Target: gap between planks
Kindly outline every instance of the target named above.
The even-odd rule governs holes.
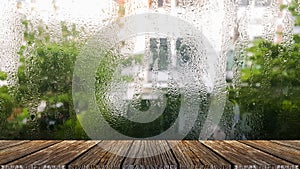
[[[287,157],[278,157],[278,153],[274,155],[263,146],[256,146],[265,143],[270,144],[274,147],[279,146],[279,150],[294,150],[296,154],[300,151],[293,146],[299,145],[299,141],[291,141],[287,142],[274,140],[270,141],[259,141],[255,144],[251,141],[195,141],[149,140],[145,141],[137,140],[133,141],[127,140],[106,140],[104,141],[27,141],[18,143],[13,141],[4,149],[0,150],[0,157],[4,152],[13,151],[11,155],[16,155],[9,159],[0,158],[0,165],[6,168],[17,166],[26,168],[34,166],[36,168],[52,168],[56,166],[58,168],[108,168],[180,168],[234,168],[260,167],[289,168],[299,168],[298,161],[291,160],[291,154]],[[160,150],[165,152],[154,156],[142,158],[133,158],[127,157],[137,155],[144,156]],[[22,153],[17,152],[27,147],[32,149],[27,149]],[[108,152],[109,151],[115,151],[121,156]],[[255,155],[253,159],[249,158],[249,154]],[[55,158],[49,158],[54,156],[59,153]]]

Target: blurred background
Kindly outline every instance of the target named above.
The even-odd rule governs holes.
[[[90,139],[79,122],[88,116],[75,112],[73,97],[85,97],[84,94],[72,97],[72,85],[75,60],[90,37],[95,36],[101,28],[124,17],[149,12],[167,14],[181,19],[192,24],[207,37],[217,54],[215,74],[213,80],[205,77],[205,73],[200,73],[203,87],[200,101],[201,110],[192,130],[184,139],[198,139],[207,109],[211,103],[211,97],[220,91],[226,93],[226,98],[223,98],[224,106],[221,119],[218,125],[213,126],[215,131],[208,139],[300,139],[300,103],[300,2],[296,0],[224,0],[220,1],[198,0],[92,0],[88,1],[72,0],[4,0],[0,6],[0,139]],[[177,117],[180,106],[184,99],[180,93],[169,94],[176,89],[170,87],[170,67],[180,68],[188,70],[193,66],[206,67],[205,63],[194,64],[193,56],[205,51],[194,50],[192,43],[180,37],[172,38],[155,36],[155,37],[139,36],[123,42],[125,47],[118,49],[125,55],[113,63],[114,54],[108,53],[104,60],[99,63],[99,68],[96,73],[96,95],[100,108],[105,108],[104,115],[110,125],[119,131],[137,137],[142,138],[165,131]],[[165,108],[165,113],[153,125],[145,125],[143,129],[136,130],[139,126],[123,119],[133,116],[128,107],[114,110],[116,99],[103,98],[101,95],[114,94],[107,91],[117,64],[121,64],[122,76],[117,78],[122,82],[127,83],[125,94],[121,99],[126,105],[143,112],[162,103],[154,93],[158,90],[165,91],[168,102]],[[136,70],[143,72],[143,76],[133,74]],[[176,127],[180,133],[183,121]],[[209,56],[203,55],[203,59],[210,60]],[[210,72],[204,68],[198,71]],[[144,49],[146,53],[138,53]],[[195,91],[190,89],[187,94]],[[139,91],[134,88],[140,86]],[[157,113],[155,109],[150,113]]]

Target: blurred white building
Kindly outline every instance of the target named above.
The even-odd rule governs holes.
[[[214,86],[214,82],[215,78],[223,78],[221,74],[215,72],[222,72],[217,70],[226,67],[220,62],[224,56],[224,51],[226,51],[229,45],[224,43],[230,43],[230,35],[233,30],[229,30],[229,24],[233,24],[233,17],[227,17],[231,14],[225,12],[227,11],[234,10],[230,3],[223,1],[193,0],[129,0],[120,2],[120,6],[122,6],[122,16],[128,16],[146,12],[151,12],[163,14],[167,14],[185,21],[197,28],[208,40],[219,58],[213,57],[209,54],[207,54],[207,60],[203,63],[213,63],[208,66],[207,75],[203,75],[202,77],[206,77],[203,83],[206,86],[207,92],[211,92]],[[127,52],[136,54],[142,52],[146,49],[150,50],[150,57],[147,70],[143,73],[143,95],[147,98],[146,94],[151,92],[153,85],[159,86],[162,88],[167,88],[168,74],[167,68],[169,63],[173,64],[174,67],[182,62],[187,62],[189,58],[184,52],[180,52],[180,50],[188,50],[187,45],[181,37],[170,38],[162,37],[155,37],[140,35],[130,42],[134,46],[130,48],[126,48]],[[135,94],[130,91],[129,98]],[[217,68],[212,66],[213,65],[220,65]],[[157,74],[152,72],[157,69]],[[155,68],[155,63],[157,63],[157,68]],[[133,88],[128,90],[133,92]],[[154,80],[157,84],[153,84]]]
[[[241,27],[239,30],[242,33],[247,35],[250,41],[258,38],[262,38],[270,40],[276,42],[282,42],[282,33],[287,32],[287,29],[293,29],[294,27],[292,23],[293,19],[290,14],[287,10],[280,10],[282,5],[287,5],[291,0],[240,0],[238,10],[237,17],[238,15],[237,25]]]
[[[271,40],[275,42],[281,42],[285,40],[283,34],[300,33],[300,27],[293,27],[293,19],[287,10],[280,11],[279,7],[283,4],[288,4],[290,0],[239,0],[239,4],[236,6],[229,0],[220,1],[198,0],[100,0],[92,0],[88,1],[78,0],[23,0],[9,1],[3,1],[1,16],[1,27],[3,31],[0,32],[4,36],[1,36],[3,52],[0,57],[1,61],[0,65],[1,69],[7,72],[12,72],[16,71],[17,63],[11,64],[18,60],[16,52],[21,44],[22,35],[20,27],[18,13],[22,13],[29,19],[35,18],[41,19],[52,27],[57,26],[56,22],[67,20],[82,26],[87,26],[88,32],[92,32],[110,20],[119,17],[132,15],[145,12],[156,12],[168,14],[182,19],[195,25],[210,41],[214,48],[218,51],[220,55],[229,48],[228,44],[233,44],[235,40],[250,41],[260,37]],[[142,51],[150,43],[150,39],[146,40],[140,36],[136,40],[135,46],[132,52],[135,53]],[[226,33],[233,39],[227,44],[225,44]],[[173,54],[175,51],[176,42],[170,42]],[[232,14],[225,13],[227,10],[235,12]],[[233,23],[224,24],[224,21]],[[6,47],[5,44],[10,44],[10,47]],[[167,78],[161,74],[162,79]],[[228,17],[236,17],[229,20]],[[152,39],[153,43],[156,40]]]

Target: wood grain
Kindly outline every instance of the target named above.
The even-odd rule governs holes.
[[[202,141],[203,144],[210,148],[217,153],[222,156],[233,164],[235,168],[254,168],[252,167],[259,168],[283,168],[281,167],[290,168],[294,168],[298,167],[286,161],[256,149],[244,144],[237,141]]]
[[[132,145],[127,155],[129,157],[126,157],[123,164],[122,163],[122,168],[167,168],[165,169],[173,168],[177,168],[177,164],[168,144],[165,140],[135,140]],[[139,158],[132,158],[134,157],[141,157]]]
[[[189,169],[190,168],[230,168],[230,164],[213,152],[197,141],[168,141],[168,142],[172,148],[172,149],[177,160],[178,160],[179,166],[181,168]]]
[[[254,141],[248,141],[244,140],[246,141],[241,141],[241,142],[254,147],[261,150],[278,157],[299,165],[300,163],[300,150],[299,150],[289,147],[282,145],[277,144],[269,141],[260,140]]]
[[[118,141],[114,140],[106,140],[99,143],[87,152],[69,164],[69,168],[71,169],[75,169],[84,168],[84,169],[91,168],[120,168],[121,165],[124,158],[123,156],[125,156],[129,149],[133,141],[122,140]],[[116,152],[118,154],[110,153],[112,152]]]
[[[27,155],[31,155],[30,154],[47,147],[57,143],[60,141],[31,141],[29,142],[15,146],[6,148],[7,149],[0,150],[0,165],[2,165],[7,164],[7,163],[20,158]]]
[[[209,168],[212,166],[214,166],[216,168],[230,168],[230,163],[229,163],[219,156],[210,150],[198,141],[184,141],[186,142],[186,146],[190,148],[196,155],[201,162],[203,164],[204,168]]]
[[[10,147],[22,144],[28,142],[30,141],[28,140],[21,140],[23,141],[19,140],[21,141],[13,140],[0,140],[0,150]]]
[[[300,150],[300,140],[286,140],[282,141],[276,140],[270,140],[273,142],[283,145],[294,148]]]
[[[67,164],[83,153],[87,151],[92,147],[96,145],[99,141],[64,141],[49,147],[41,150],[37,152],[7,164],[9,166],[20,166],[25,167],[32,166],[36,168],[44,168],[50,166],[57,168],[66,168],[66,164]]]
[[[187,169],[194,168],[222,168],[226,169],[233,168],[282,168],[299,169],[300,158],[299,141],[295,140],[285,141],[274,140],[270,141],[195,141],[188,140],[184,141],[148,140],[115,140],[93,141],[72,140],[66,141],[40,141],[16,141],[2,140],[0,144],[0,169],[7,169],[17,168],[28,169],[37,169],[41,168],[54,169],[64,169],[68,168],[72,169],[107,168],[179,168]]]

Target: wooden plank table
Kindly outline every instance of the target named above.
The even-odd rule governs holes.
[[[265,141],[192,141],[158,140],[104,140],[84,141],[80,140],[58,141],[51,140],[19,141],[14,141],[2,140],[0,143],[0,163],[1,169],[33,169],[37,168],[53,169],[68,168],[72,169],[105,168],[167,168],[171,169],[180,168],[188,169],[193,168],[222,168],[226,169],[241,168],[282,168],[299,169],[300,161],[300,141],[296,140],[284,141],[275,140]],[[161,153],[150,155],[154,152],[161,152]],[[143,156],[143,158],[134,158]],[[117,154],[111,153],[116,151]]]

